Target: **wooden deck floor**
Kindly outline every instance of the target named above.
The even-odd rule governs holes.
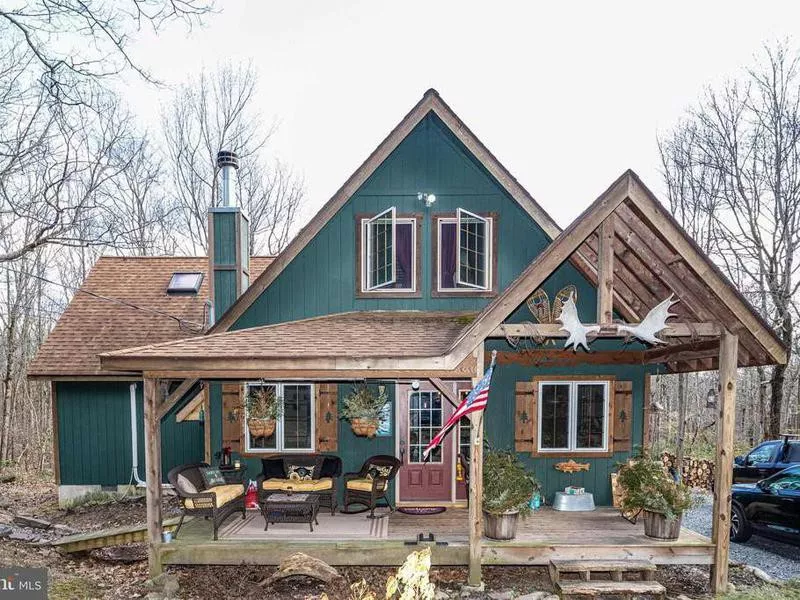
[[[298,551],[305,552],[334,565],[400,565],[409,552],[422,546],[416,544],[417,535],[433,533],[438,544],[431,545],[434,564],[443,565],[467,565],[468,559],[467,509],[449,509],[445,513],[429,516],[417,516],[395,513],[388,517],[388,539],[341,540],[327,535],[321,526],[313,534],[296,540],[272,540],[268,531],[264,533],[263,539],[221,539],[213,542],[210,522],[197,518],[185,524],[176,540],[158,547],[163,564],[278,564],[283,557]],[[543,509],[520,523],[516,539],[508,541],[483,540],[483,564],[546,565],[552,559],[631,559],[650,560],[658,564],[711,564],[714,547],[708,538],[684,529],[677,541],[657,541],[643,535],[642,524],[633,525],[621,518],[615,509],[601,509],[587,513],[569,513]],[[337,515],[336,519],[365,519],[364,515]]]

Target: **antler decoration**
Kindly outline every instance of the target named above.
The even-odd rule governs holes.
[[[673,294],[666,299],[649,311],[649,312],[640,323],[633,325],[627,325],[621,324],[617,326],[618,333],[623,332],[628,334],[652,345],[665,344],[666,342],[656,337],[656,334],[666,328],[666,319],[677,315],[669,312],[670,307],[680,300],[673,300]]]
[[[575,303],[574,298],[571,294],[569,299],[563,304],[560,316],[556,319],[564,325],[560,329],[568,332],[569,336],[565,344],[565,349],[572,345],[575,351],[582,345],[588,352],[589,350],[587,339],[587,334],[596,333],[600,332],[600,326],[596,325],[590,326],[585,326],[580,322]]]

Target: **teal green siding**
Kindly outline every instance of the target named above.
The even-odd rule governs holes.
[[[87,381],[83,382],[56,382],[60,480],[61,485],[111,485],[126,484],[131,481],[132,465],[130,407],[130,382]],[[174,466],[187,462],[201,461],[203,457],[203,425],[197,422],[176,423],[175,416],[180,407],[176,407],[162,420],[162,469],[166,482],[166,472]],[[145,476],[142,383],[137,385],[136,416],[137,420],[139,477]]]
[[[237,213],[233,211],[225,211],[215,210],[213,213],[214,229],[213,233],[214,237],[214,259],[215,265],[222,266],[222,265],[233,266],[236,264],[236,250],[237,246],[236,233],[236,221]]]
[[[233,303],[236,299],[237,295],[237,271],[233,269],[228,270],[218,270],[214,272],[214,298],[215,314],[223,314]]]
[[[530,217],[475,160],[435,116],[427,116],[409,135],[238,320],[233,328],[243,328],[345,311],[380,309],[459,310],[480,310],[488,300],[480,297],[431,298],[432,272],[432,214],[453,213],[460,207],[475,212],[496,212],[499,220],[495,225],[498,253],[496,279],[501,291],[549,244],[549,239]],[[373,214],[395,205],[399,214],[418,213],[423,215],[421,238],[422,250],[421,297],[412,299],[356,298],[356,215]],[[435,192],[437,199],[433,207],[427,210],[417,198],[417,192]]]
[[[529,381],[534,377],[553,375],[570,375],[578,378],[583,375],[605,375],[632,382],[633,390],[632,402],[633,406],[632,441],[634,449],[641,446],[643,433],[644,380],[648,370],[645,366],[582,365],[578,367],[536,367],[511,364],[502,364],[495,369],[491,386],[489,403],[484,422],[486,440],[493,448],[514,450],[515,387],[516,381]],[[562,473],[554,469],[554,464],[569,459],[533,457],[528,453],[518,453],[526,465],[531,468],[542,485],[544,494],[548,503],[552,502],[554,493],[570,485],[585,487],[587,491],[593,493],[596,505],[611,505],[610,474],[616,471],[619,463],[628,459],[630,452],[616,452],[612,458],[578,458],[577,462],[589,462],[590,471],[571,474]],[[487,351],[492,349],[509,350],[505,342],[495,341],[487,343]],[[605,340],[597,340],[592,347],[600,342]]]

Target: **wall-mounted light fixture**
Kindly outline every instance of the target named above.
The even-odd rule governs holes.
[[[424,201],[427,208],[429,208],[435,203],[436,199],[436,195],[432,193],[428,193],[418,192],[418,200]]]
[[[417,380],[415,380],[411,382],[411,386],[413,390],[418,390],[420,387],[420,382]]]

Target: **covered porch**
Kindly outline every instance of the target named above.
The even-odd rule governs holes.
[[[434,565],[469,565],[469,509],[451,508],[443,513],[423,516],[395,512],[381,519],[369,520],[362,514],[320,514],[318,526],[311,532],[306,524],[270,525],[270,530],[265,533],[263,519],[258,511],[249,511],[245,522],[233,515],[221,529],[219,541],[212,541],[210,521],[194,519],[184,525],[178,537],[170,543],[158,545],[157,551],[161,564],[253,564],[276,565],[285,557],[295,552],[303,552],[334,565],[400,565],[411,551],[427,546],[431,546]],[[714,547],[710,539],[684,528],[678,540],[658,541],[644,536],[642,523],[632,524],[621,517],[619,511],[611,508],[600,508],[591,512],[558,512],[546,506],[521,522],[515,539],[506,542],[481,538],[481,563],[485,565],[512,565],[545,566],[552,560],[587,560],[601,558],[612,560],[646,560],[658,564],[712,564]],[[435,541],[417,541],[420,534],[425,537],[432,533]]]

